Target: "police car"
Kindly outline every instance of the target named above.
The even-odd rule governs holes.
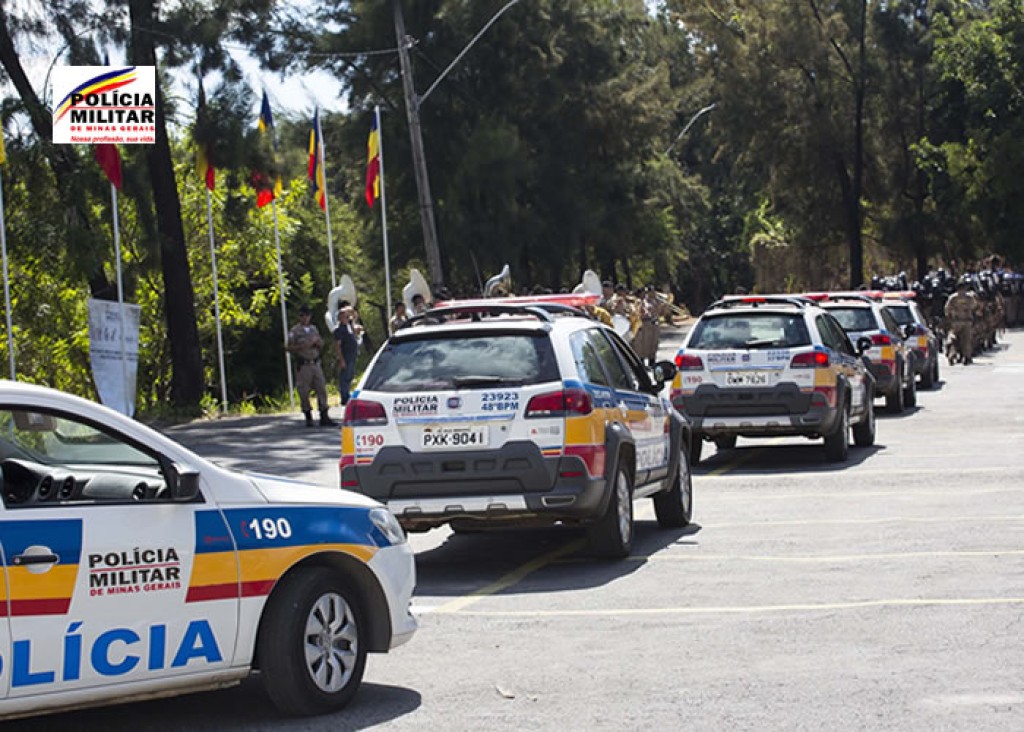
[[[796,296],[749,296],[725,298],[711,305],[693,326],[674,359],[678,370],[671,389],[671,402],[691,423],[694,434],[691,461],[698,462],[704,441],[713,441],[720,450],[734,448],[738,437],[799,436],[824,439],[825,457],[831,461],[847,460],[851,425],[856,446],[869,446],[875,442],[875,420],[873,404],[874,381],[859,355],[871,344],[864,342],[855,349],[835,318],[810,300]]]
[[[941,345],[938,338],[928,325],[926,319],[915,301],[916,293],[912,291],[905,291],[872,293],[872,297],[880,301],[900,327],[904,337],[904,342],[910,353],[914,371],[920,378],[920,386],[925,389],[933,389],[938,385],[940,378],[940,363]]]
[[[887,412],[898,414],[916,405],[916,379],[911,351],[904,341],[904,335],[897,321],[879,300],[864,292],[830,292],[826,293],[810,293],[806,295],[835,317],[854,343],[863,338],[870,344],[864,353],[870,363],[872,372],[875,378],[875,396],[885,398]]]
[[[224,687],[259,670],[270,698],[287,714],[313,714],[337,709],[349,701],[361,683],[367,652],[384,652],[409,640],[417,626],[408,609],[415,579],[414,559],[401,528],[385,508],[361,495],[265,476],[244,475],[216,467],[147,427],[92,402],[49,389],[6,381],[0,383],[0,545],[5,578],[0,590],[0,719]]]
[[[499,526],[568,523],[588,526],[593,550],[602,556],[621,557],[629,553],[633,538],[633,499],[651,496],[659,524],[670,528],[689,524],[692,508],[692,489],[688,459],[689,427],[659,392],[675,370],[671,362],[662,362],[651,373],[614,330],[588,318],[570,306],[587,302],[591,295],[461,301],[437,307],[394,334],[378,351],[347,406],[341,433],[341,484],[385,503],[407,530],[423,530],[450,524],[457,531]]]

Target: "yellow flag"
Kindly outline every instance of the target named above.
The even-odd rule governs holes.
[[[0,129],[0,164],[4,164],[6,161],[6,154],[4,145],[2,129]]]

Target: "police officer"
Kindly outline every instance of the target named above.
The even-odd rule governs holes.
[[[311,322],[311,308],[305,304],[299,308],[299,322],[289,330],[286,349],[296,355],[297,363],[296,386],[299,392],[300,404],[305,417],[306,427],[313,427],[314,423],[309,395],[311,390],[315,391],[318,404],[321,426],[336,426],[336,422],[329,417],[325,377],[320,362],[321,349],[323,342],[317,329]]]
[[[970,290],[970,283],[965,277],[958,282],[956,292],[950,296],[945,305],[944,313],[951,331],[956,337],[958,350],[965,364],[972,364],[973,346],[973,322],[975,307],[975,299]]]

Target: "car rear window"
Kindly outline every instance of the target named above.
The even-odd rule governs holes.
[[[905,305],[901,306],[894,306],[890,305],[885,307],[901,327],[910,324],[914,324],[915,320],[909,306]]]
[[[869,307],[831,307],[827,309],[836,319],[846,332],[854,332],[875,330],[879,329],[873,313]]]
[[[709,350],[724,349],[788,348],[811,345],[811,339],[802,315],[798,313],[729,313],[705,318],[699,321],[688,344],[688,348]]]
[[[507,385],[527,385],[560,380],[553,350],[546,334],[489,334],[461,334],[443,335],[390,342],[384,346],[363,387],[368,390],[387,392],[430,391],[458,388],[483,388]]]

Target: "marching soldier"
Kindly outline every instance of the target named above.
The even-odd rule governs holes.
[[[973,346],[973,322],[975,307],[975,299],[970,290],[970,284],[967,280],[963,279],[957,283],[957,291],[949,297],[945,305],[944,312],[951,331],[956,337],[958,350],[965,364],[972,364]]]
[[[321,349],[323,342],[317,329],[311,322],[311,308],[307,305],[302,305],[299,310],[299,322],[289,330],[286,349],[296,355],[297,363],[296,386],[299,392],[300,404],[305,417],[306,427],[313,427],[314,423],[309,395],[311,390],[315,391],[317,399],[321,426],[336,426],[336,422],[329,417],[325,377],[320,362]]]

